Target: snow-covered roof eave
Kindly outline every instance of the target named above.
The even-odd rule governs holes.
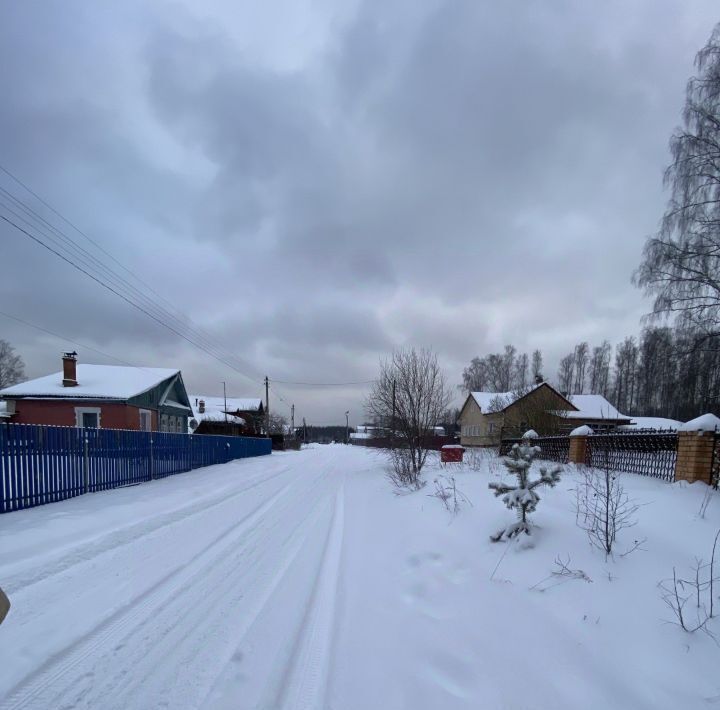
[[[78,364],[77,369],[77,385],[70,387],[63,386],[62,372],[53,373],[0,390],[0,397],[7,399],[65,400],[126,401],[141,396],[166,381],[176,379],[181,371],[174,368],[150,368],[108,365]]]

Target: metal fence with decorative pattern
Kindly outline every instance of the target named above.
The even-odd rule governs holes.
[[[539,437],[532,440],[533,445],[539,446],[541,450],[538,459],[548,460],[564,464],[568,463],[570,439],[568,436],[547,436],[545,437]],[[499,453],[501,455],[507,455],[514,444],[520,444],[522,439],[506,439],[501,442]]]
[[[710,484],[716,489],[719,487],[720,481],[720,432],[716,431],[714,435],[714,442]]]
[[[598,468],[619,471],[625,471],[656,478],[669,482],[674,480],[678,445],[678,432],[658,432],[640,431],[604,434],[594,434],[587,437],[586,464]]]
[[[620,471],[625,471],[657,478],[667,481],[674,481],[678,444],[678,436],[676,431],[641,431],[634,432],[627,431],[601,434],[591,434],[586,437],[585,463],[594,467]],[[570,436],[550,436],[533,439],[532,443],[540,447],[541,452],[538,458],[565,463],[569,462]],[[521,439],[510,439],[501,441],[499,455],[506,455],[514,443],[520,443]],[[716,439],[716,482],[720,468],[720,439]]]

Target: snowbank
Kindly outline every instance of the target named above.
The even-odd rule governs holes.
[[[574,429],[570,432],[569,436],[573,437],[574,436],[585,436],[593,434],[595,432],[587,425],[583,425]]]

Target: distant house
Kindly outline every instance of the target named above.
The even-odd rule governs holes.
[[[564,434],[583,424],[587,424],[596,430],[607,430],[631,423],[631,418],[621,415],[602,395],[574,395],[566,397],[545,381],[532,387],[522,394],[514,393],[471,392],[462,407],[459,418],[461,433],[461,444],[468,446],[489,446],[499,444],[502,439],[520,436],[529,429],[534,429],[540,434]]]
[[[203,395],[190,395],[192,414],[188,424],[191,431],[200,434],[216,434],[225,433],[235,435],[258,435],[262,433],[264,424],[265,409],[261,398],[253,398],[215,397]]]
[[[11,423],[38,424],[92,428],[123,429],[185,433],[191,409],[189,400],[179,369],[169,369],[83,364],[77,364],[77,353],[64,353],[62,371],[0,390],[0,416]]]
[[[561,413],[561,418],[558,429],[560,433],[567,433],[578,426],[588,425],[596,432],[612,430],[632,423],[632,418],[619,412],[606,398],[598,394],[583,394],[581,395],[570,395],[566,398],[572,403],[576,411],[565,411]]]

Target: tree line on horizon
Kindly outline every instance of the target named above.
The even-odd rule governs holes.
[[[507,344],[502,352],[474,358],[463,371],[461,388],[464,392],[483,391],[521,394],[538,381],[547,381],[565,395],[593,393],[602,395],[622,413],[631,416],[665,417],[685,421],[706,412],[720,414],[720,336],[709,337],[689,327],[647,326],[638,337],[628,336],[614,347],[608,340],[592,347],[586,340],[576,344],[572,351],[562,358],[555,379],[544,377],[542,352],[536,349],[530,356]]]

